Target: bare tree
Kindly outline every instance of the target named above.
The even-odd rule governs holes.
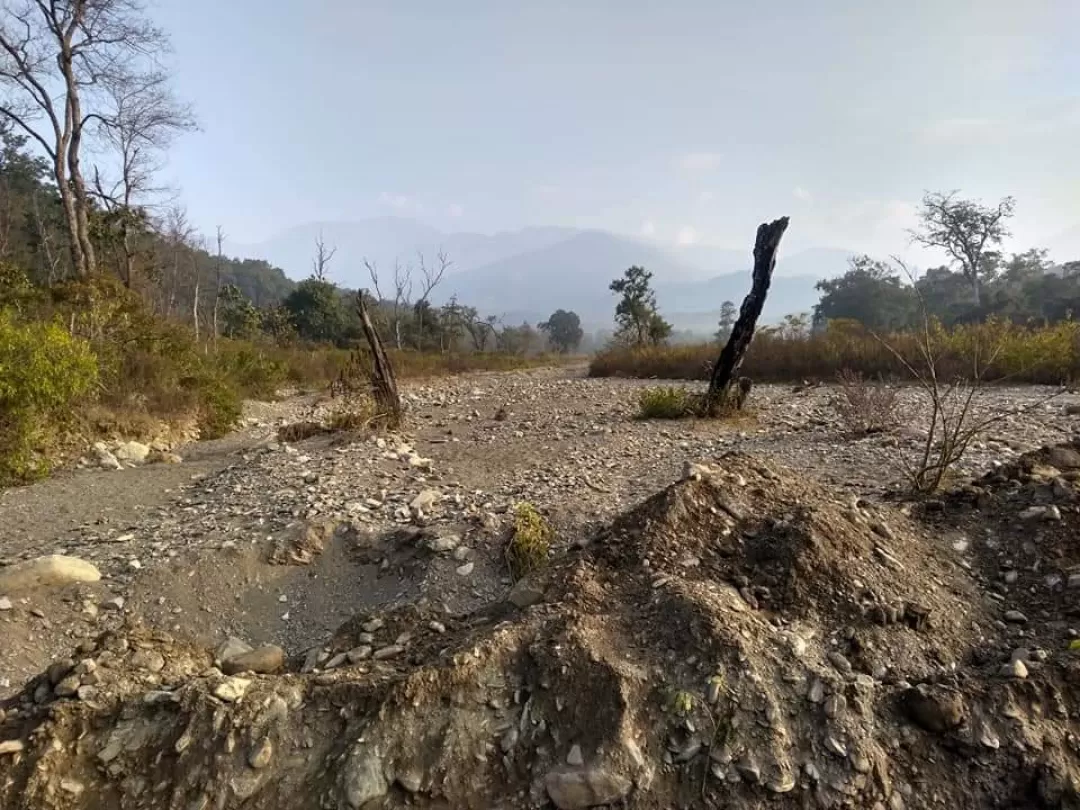
[[[147,224],[146,208],[167,189],[155,185],[154,178],[162,166],[161,154],[179,133],[197,128],[190,108],[177,102],[169,90],[165,76],[158,71],[144,75],[111,77],[105,81],[104,115],[98,119],[97,133],[115,158],[117,165],[107,181],[101,166],[94,166],[94,195],[105,210],[105,223],[114,234],[120,253],[119,273],[125,285],[131,287],[136,256],[135,237]]]
[[[316,254],[312,261],[312,278],[320,282],[324,282],[328,281],[328,275],[327,268],[337,249],[336,247],[327,248],[323,238],[321,230],[315,242],[316,246]]]
[[[84,137],[89,125],[106,119],[106,110],[100,103],[101,89],[107,82],[138,75],[141,68],[166,49],[167,40],[163,33],[146,19],[141,0],[7,0],[0,9],[0,86],[5,91],[0,99],[0,113],[37,141],[49,159],[69,230],[74,273],[84,278],[97,268],[90,232],[90,200],[81,164]]]
[[[995,207],[987,207],[974,200],[957,199],[958,191],[947,193],[928,193],[924,196],[920,213],[920,228],[909,232],[913,241],[925,247],[944,249],[954,263],[959,264],[961,271],[972,287],[976,306],[980,305],[982,276],[986,274],[986,261],[991,252],[988,248],[999,245],[1010,233],[1005,222],[1014,215],[1015,202],[1012,197],[1004,197]]]
[[[418,317],[417,325],[420,344],[422,344],[424,332],[424,314],[429,304],[430,293],[440,284],[446,272],[452,265],[448,256],[441,248],[436,257],[436,264],[429,267],[422,252],[418,252],[419,267],[422,278],[421,286],[422,292],[414,304]]]
[[[394,290],[392,299],[385,296],[380,287],[378,268],[376,262],[364,258],[363,262],[371,278],[377,296],[380,302],[390,302],[392,307],[390,328],[394,336],[395,347],[400,350],[403,346],[402,325],[402,313],[409,306],[412,292],[412,265],[403,266],[399,260],[395,260],[393,272],[393,280]]]

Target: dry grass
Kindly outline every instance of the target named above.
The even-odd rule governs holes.
[[[804,380],[832,380],[842,368],[870,379],[913,381],[910,367],[921,364],[923,336],[913,332],[875,337],[856,323],[832,323],[828,329],[808,337],[788,337],[760,332],[751,344],[740,372],[758,382],[796,382]],[[1013,382],[1052,384],[1080,378],[1080,322],[1066,322],[1046,327],[1032,328],[996,321],[947,329],[935,328],[934,343],[941,349],[937,364],[942,378],[970,376],[973,346],[996,346],[995,362],[985,372],[987,380],[1006,378]],[[615,348],[597,354],[590,363],[589,376],[661,379],[706,380],[719,351],[714,343],[638,349]]]

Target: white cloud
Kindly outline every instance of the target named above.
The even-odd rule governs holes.
[[[685,172],[705,172],[712,171],[718,168],[722,165],[722,155],[718,152],[702,151],[700,152],[693,152],[682,155],[677,161],[677,165],[679,169]]]
[[[698,235],[695,229],[690,226],[682,226],[677,233],[676,238],[676,245],[683,246],[694,244],[698,240]]]
[[[797,199],[804,202],[808,202],[812,200],[812,195],[808,190],[800,186],[796,186],[792,192],[793,196]]]
[[[642,224],[640,230],[641,235],[647,237],[653,237],[656,232],[656,227],[654,222],[650,220],[645,220]]]
[[[708,190],[704,190],[698,193],[697,201],[699,205],[707,205],[715,199],[715,192]]]
[[[464,215],[464,208],[459,204],[455,203],[448,206],[447,212],[450,217],[458,218]]]

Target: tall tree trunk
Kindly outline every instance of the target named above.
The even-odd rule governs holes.
[[[774,269],[776,255],[781,239],[789,224],[789,217],[783,217],[770,223],[762,223],[758,229],[753,253],[754,261],[751,290],[742,304],[739,316],[734,325],[730,336],[714,366],[704,404],[704,412],[708,415],[714,415],[728,400],[730,387],[737,374],[754,334],[756,324],[764,305]]]
[[[374,399],[380,415],[387,427],[395,428],[401,424],[403,411],[392,365],[386,353],[381,340],[371,320],[366,304],[363,289],[357,293],[356,306],[364,333],[372,354],[373,366],[369,374]]]

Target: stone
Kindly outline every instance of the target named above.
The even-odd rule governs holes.
[[[164,451],[153,451],[148,459],[148,463],[161,464],[179,464],[183,462],[183,458],[176,453]]]
[[[22,740],[12,739],[14,740],[8,740],[0,741],[0,756],[19,753],[25,749],[25,745]]]
[[[117,596],[101,602],[101,608],[118,612],[122,611],[125,604],[125,600],[123,596]]]
[[[604,768],[580,768],[564,767],[555,769],[548,773],[545,779],[545,785],[548,795],[559,810],[584,810],[589,807],[612,804],[626,797],[630,792],[632,784],[629,779]]]
[[[1027,616],[1018,610],[1009,610],[1004,613],[1004,618],[1006,622],[1017,624],[1025,624],[1028,620]]]
[[[67,585],[74,583],[91,583],[100,581],[101,573],[93,564],[79,558],[61,555],[48,555],[12,565],[0,569],[0,590],[9,594],[38,587]]]
[[[12,610],[13,606],[12,602],[9,598],[5,596],[6,597],[0,597],[0,611],[8,611]]]
[[[134,441],[129,441],[121,444],[115,449],[113,454],[118,461],[126,463],[141,464],[146,461],[151,451],[150,446]]]
[[[363,748],[355,748],[350,754],[342,772],[342,787],[348,807],[358,810],[371,801],[387,794],[390,786],[383,773],[381,760],[377,756]]]
[[[1080,469],[1080,451],[1068,446],[1057,446],[1049,449],[1047,456],[1047,463],[1062,470],[1071,470]]]
[[[1016,658],[1001,667],[999,674],[1003,677],[1021,680],[1028,678],[1028,668],[1022,659]]]
[[[455,550],[460,545],[462,538],[458,535],[450,534],[427,538],[425,545],[428,549],[435,553],[449,553]]]
[[[352,665],[371,657],[373,650],[371,646],[360,646],[350,650],[346,653],[346,657]]]
[[[397,775],[396,781],[406,792],[415,794],[421,790],[423,785],[423,773],[418,767],[411,767],[402,772]]]
[[[162,654],[154,650],[137,650],[131,658],[131,665],[136,668],[145,669],[151,672],[159,672],[163,670],[166,662]]]
[[[284,667],[285,655],[283,649],[275,645],[264,645],[260,647],[222,661],[222,671],[229,676],[245,672],[250,672],[262,674],[270,674],[278,672]]]
[[[574,744],[571,748],[566,758],[566,764],[573,766],[580,766],[584,765],[584,760],[582,751],[580,745]]]
[[[54,688],[54,692],[57,696],[64,697],[74,697],[77,693],[81,684],[81,678],[77,675],[72,674],[59,681]]]
[[[847,676],[852,674],[853,668],[851,664],[845,656],[838,652],[833,651],[827,654],[828,659],[833,666],[843,675]]]
[[[269,765],[273,757],[273,744],[271,738],[265,736],[250,752],[248,758],[248,764],[252,769],[259,770]]]
[[[545,595],[544,590],[540,587],[531,583],[526,577],[514,584],[507,596],[507,601],[514,605],[520,609],[525,609],[539,603],[543,602]]]
[[[442,496],[439,491],[431,489],[425,489],[412,499],[409,505],[411,510],[421,512],[428,510],[435,505],[441,500]]]
[[[253,681],[234,676],[224,679],[213,691],[214,696],[223,701],[230,703],[240,701]]]
[[[100,468],[108,470],[118,470],[122,469],[122,464],[111,451],[110,452],[104,443],[98,441],[93,448],[95,461]]]
[[[920,685],[906,690],[902,697],[902,704],[908,718],[924,729],[934,733],[944,733],[959,727],[963,723],[966,712],[962,699],[959,694],[940,687]]]
[[[215,661],[220,663],[246,653],[251,652],[253,648],[248,644],[242,640],[236,637],[230,636],[215,649]]]
[[[845,713],[847,706],[847,699],[841,694],[831,694],[825,701],[824,708],[826,716],[832,719],[840,717]]]
[[[375,651],[373,656],[375,660],[385,660],[399,655],[404,651],[404,647],[399,645],[391,645]]]
[[[469,576],[473,571],[475,567],[475,563],[469,562],[460,566],[455,569],[457,575],[462,576]]]

